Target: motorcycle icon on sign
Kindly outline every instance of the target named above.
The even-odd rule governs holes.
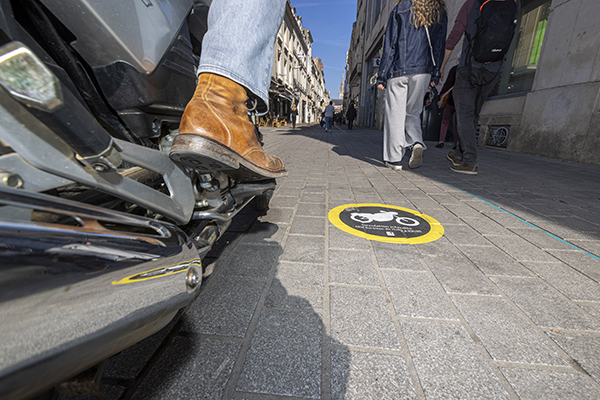
[[[395,219],[396,223],[406,226],[418,226],[419,222],[413,218],[398,216],[398,212],[388,211],[384,211],[382,210],[378,213],[351,213],[350,217],[353,221],[363,223],[361,224],[366,224],[370,223],[374,221],[379,222],[387,222],[391,221]]]

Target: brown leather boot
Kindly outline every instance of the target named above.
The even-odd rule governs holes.
[[[247,98],[246,91],[242,86],[224,77],[208,73],[204,73],[199,76],[199,81],[194,95],[186,107],[180,123],[179,132],[174,141],[170,151],[170,157],[177,162],[203,172],[208,172],[218,170],[223,171],[240,182],[256,181],[284,176],[286,172],[283,162],[279,157],[267,154],[262,148],[255,135],[254,126],[249,120],[245,103]]]

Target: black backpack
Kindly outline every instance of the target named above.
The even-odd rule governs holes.
[[[516,24],[516,15],[518,6],[516,0],[479,0],[480,8],[479,18],[475,21],[477,28],[474,38],[472,38],[466,35],[469,42],[474,60],[481,63],[493,62],[502,60],[509,49],[514,35]]]

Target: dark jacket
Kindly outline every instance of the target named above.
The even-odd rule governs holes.
[[[378,75],[377,84],[381,83],[386,87],[388,79],[400,76],[427,73],[432,74],[432,79],[436,84],[439,80],[440,72],[439,68],[443,60],[447,26],[447,15],[444,9],[440,22],[428,28],[431,40],[432,48],[430,47],[425,27],[415,28],[412,15],[412,0],[404,0],[395,6],[390,15],[385,36],[383,50]],[[432,58],[432,49],[435,62],[435,67]]]
[[[352,105],[348,110],[346,116],[347,119],[351,120],[355,119],[357,114],[356,110]]]

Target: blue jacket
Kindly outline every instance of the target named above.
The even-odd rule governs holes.
[[[383,50],[378,75],[377,84],[387,85],[387,79],[407,75],[427,73],[432,74],[432,79],[436,84],[439,80],[440,72],[439,68],[443,60],[445,48],[447,25],[447,15],[444,9],[440,22],[428,28],[432,47],[430,47],[425,27],[415,28],[411,11],[412,5],[412,0],[404,0],[395,6],[390,15],[385,35]],[[432,53],[435,60],[435,67],[432,58]]]

